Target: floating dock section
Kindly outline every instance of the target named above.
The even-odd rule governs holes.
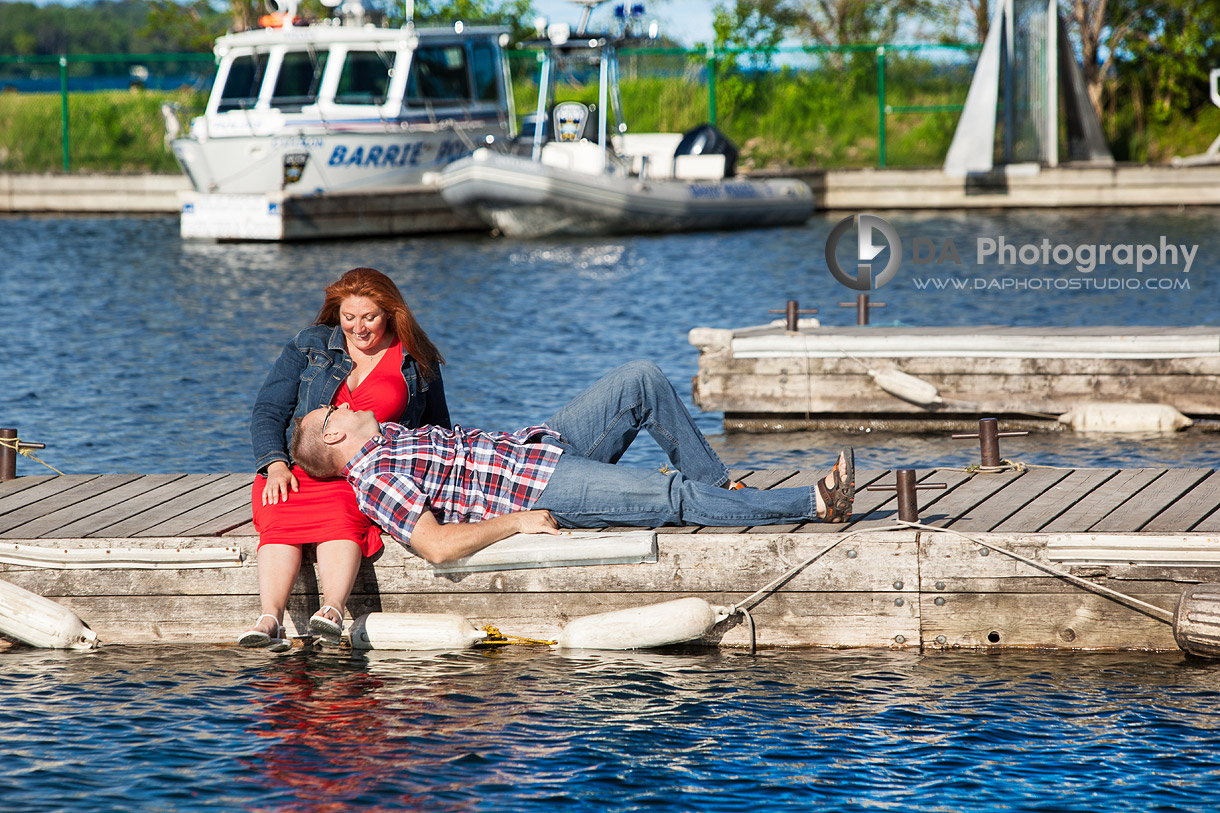
[[[569,619],[696,595],[718,606],[737,603],[807,559],[817,558],[751,610],[759,646],[875,647],[904,649],[1007,648],[1174,650],[1173,629],[1163,619],[1054,574],[1058,571],[1171,612],[1184,590],[1198,583],[1220,582],[1220,473],[1211,469],[1081,469],[1032,467],[991,474],[945,469],[916,472],[919,485],[943,484],[943,488],[918,490],[922,528],[895,528],[897,501],[892,470],[859,471],[856,512],[850,525],[809,524],[777,527],[621,529],[548,538],[515,537],[448,568],[433,567],[389,539],[382,554],[363,566],[346,609],[349,620],[372,611],[454,613],[512,635],[552,640]],[[250,520],[250,474],[28,476],[0,483],[0,579],[60,603],[84,619],[103,644],[230,643],[258,616],[256,538]],[[319,606],[317,574],[307,565],[296,585],[285,624],[299,636]],[[810,485],[823,471],[734,472],[751,488]],[[733,647],[749,646],[750,631],[739,621],[722,623],[702,642]],[[1012,550],[1040,568],[1003,554]]]
[[[726,430],[781,431],[808,428],[872,428],[916,431],[974,426],[980,414],[1003,418],[1008,428],[1062,428],[1057,417],[1093,403],[1164,404],[1193,419],[1220,418],[1220,327],[1182,327],[820,327],[802,321],[795,331],[782,322],[738,329],[694,328],[688,339],[699,351],[698,372],[693,382],[693,400],[704,411],[723,411]],[[885,386],[890,370],[919,379],[937,399],[909,399]]]

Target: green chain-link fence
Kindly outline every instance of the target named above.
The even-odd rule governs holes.
[[[707,120],[722,128],[741,148],[741,167],[935,166],[943,160],[973,73],[977,45],[855,45],[834,47],[783,48],[767,52],[670,49],[626,49],[620,52],[623,107],[632,132],[682,131]],[[59,57],[0,57],[0,172],[174,172],[178,169],[166,144],[163,105],[183,123],[202,111],[216,67],[211,54],[146,54],[138,55],[70,55]],[[533,112],[537,99],[538,53],[515,50],[509,54],[518,117]],[[593,102],[596,97],[596,77],[564,73],[557,78],[557,98]]]

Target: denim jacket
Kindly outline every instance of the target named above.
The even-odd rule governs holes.
[[[301,331],[286,345],[267,376],[257,396],[252,412],[250,430],[257,472],[263,473],[275,460],[289,462],[288,452],[294,420],[321,406],[330,404],[339,388],[354,367],[346,351],[342,329],[338,326],[315,325]],[[439,369],[435,378],[425,381],[414,359],[404,352],[402,372],[410,396],[402,415],[389,419],[410,428],[428,425],[452,428]]]

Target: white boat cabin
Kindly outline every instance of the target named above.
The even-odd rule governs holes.
[[[204,114],[192,120],[187,136],[173,141],[175,155],[198,192],[263,194],[284,189],[311,195],[419,184],[423,173],[436,170],[490,141],[514,136],[513,100],[505,52],[508,36],[501,28],[463,26],[392,29],[332,23],[251,30],[221,37],[214,46],[219,68]]]

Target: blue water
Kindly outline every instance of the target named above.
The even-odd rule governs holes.
[[[1163,654],[944,653],[927,655],[873,651],[698,652],[569,656],[529,649],[406,657],[271,656],[230,647],[106,647],[89,654],[0,649],[0,810],[480,810],[1215,811],[1220,800],[1220,666]],[[393,275],[449,361],[445,378],[455,420],[503,429],[539,420],[609,366],[635,357],[655,358],[687,399],[698,356],[685,337],[691,327],[757,325],[789,298],[820,309],[824,324],[851,324],[855,311],[836,307],[851,294],[830,278],[822,251],[835,217],[820,217],[799,230],[518,243],[473,235],[284,245],[183,244],[171,218],[0,218],[0,344],[4,351],[0,422],[49,447],[39,456],[67,473],[246,471],[251,466],[246,423],[254,393],[283,343],[316,313],[322,286],[353,265],[374,265]],[[873,322],[918,325],[1220,325],[1220,241],[1211,210],[892,216],[903,238],[924,237],[939,249],[951,238],[963,264],[910,263],[874,298],[887,302]],[[751,468],[821,465],[849,437],[863,466],[961,465],[977,458],[977,446],[932,435],[797,433],[769,436],[723,434],[717,413],[696,418],[728,464]],[[1043,436],[1005,440],[1004,453],[1049,465],[1220,465],[1215,433],[1193,431],[1172,437]],[[1104,265],[1087,275],[1065,267],[1007,268],[975,264],[976,239],[1000,234],[1012,243],[1158,242],[1201,244],[1191,270]],[[1055,289],[1055,280],[1133,280],[1142,287]],[[653,466],[660,452],[641,442],[629,462]],[[930,277],[965,281],[940,291],[917,285]],[[1148,288],[1151,278],[1188,282],[1190,287]],[[20,474],[42,473],[36,463],[22,460]]]
[[[278,658],[235,648],[112,647],[87,655],[27,651],[0,656],[0,802],[5,810],[141,810],[712,811],[797,810],[872,811],[1214,811],[1220,799],[1220,665],[1185,662],[1179,655],[917,654],[865,651],[564,655],[526,650],[350,659],[297,655]]]
[[[838,217],[817,217],[805,228],[675,236],[520,242],[471,235],[278,245],[183,243],[172,218],[0,219],[0,296],[9,318],[0,321],[6,385],[0,392],[0,425],[15,426],[26,439],[49,445],[42,458],[65,473],[247,471],[252,465],[247,426],[254,395],[278,350],[317,313],[323,286],[352,265],[372,265],[391,274],[446,357],[446,386],[455,422],[507,430],[539,421],[611,366],[638,357],[655,359],[688,401],[698,358],[686,335],[696,326],[736,327],[763,323],[790,298],[819,309],[824,324],[854,325],[854,309],[836,307],[855,293],[833,280],[823,259],[826,237]],[[963,265],[906,262],[899,275],[873,297],[887,304],[873,315],[877,325],[1220,325],[1220,243],[1212,210],[1154,212],[1034,212],[892,216],[910,258],[916,236],[940,248],[951,238]],[[964,465],[977,459],[977,447],[938,436],[817,433],[724,436],[719,413],[706,413],[698,421],[729,464],[750,468],[823,466],[844,441],[859,447],[858,462],[865,467]],[[1013,244],[1118,242],[1199,244],[1192,270],[1100,268],[1087,275],[1068,267],[1017,269],[975,264],[976,238],[1001,235]],[[1173,438],[1055,436],[1004,441],[1004,455],[1046,465],[1217,465],[1215,433],[1192,432]],[[1021,278],[1042,283],[1162,279],[1188,288],[1043,290],[977,287]],[[627,460],[640,466],[664,460],[652,443],[640,443]],[[961,280],[965,290],[919,290],[917,283],[932,276]],[[20,472],[33,473],[36,465],[22,460]]]

